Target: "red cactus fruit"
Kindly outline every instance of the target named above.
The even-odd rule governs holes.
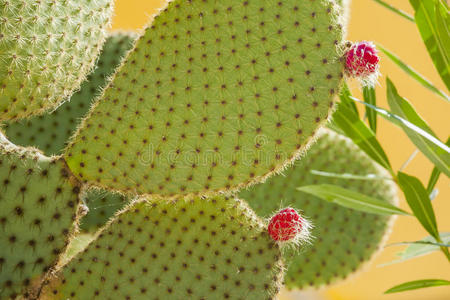
[[[345,57],[346,61],[345,69],[348,76],[360,78],[364,80],[369,78],[373,76],[377,77],[379,63],[380,59],[377,52],[375,45],[371,42],[365,41],[353,44],[347,52]]]
[[[274,215],[271,219],[268,226],[268,231],[273,240],[280,242],[297,241],[304,240],[308,235],[309,224],[308,221],[301,217],[295,209],[291,208],[285,208]]]

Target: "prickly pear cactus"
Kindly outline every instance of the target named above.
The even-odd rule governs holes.
[[[16,144],[24,146],[34,146],[44,151],[48,155],[59,154],[63,149],[69,138],[73,133],[78,125],[79,121],[86,113],[91,105],[94,98],[105,84],[108,78],[118,66],[123,56],[132,46],[137,34],[130,32],[116,32],[111,34],[107,39],[102,50],[95,72],[89,75],[87,81],[82,84],[80,91],[73,95],[70,101],[65,103],[52,113],[17,122],[8,122],[4,127],[5,132],[9,139]],[[118,195],[114,195],[106,191],[90,191],[83,195],[83,200],[88,209],[87,215],[82,218],[80,224],[81,229],[89,231],[93,231],[104,225],[109,218],[118,210],[124,206],[127,202],[124,197]]]
[[[58,0],[27,1],[21,0],[0,0],[0,121],[7,120],[14,120],[42,113],[55,108],[70,96],[74,90],[78,88],[95,63],[105,38],[113,10],[113,0],[80,0],[76,1]]]
[[[69,101],[65,103],[55,111],[48,115],[43,115],[26,120],[12,123],[7,123],[4,127],[5,132],[10,140],[17,144],[25,146],[35,146],[44,151],[48,155],[59,154],[63,149],[69,138],[73,133],[78,125],[79,121],[87,112],[95,96],[99,94],[100,90],[105,84],[106,80],[113,72],[118,65],[125,52],[131,48],[135,35],[134,33],[122,33],[118,32],[109,36],[105,43],[94,73],[90,74],[87,79],[81,86],[81,90],[74,94]]]
[[[297,162],[293,168],[286,171],[283,176],[278,176],[261,185],[240,193],[240,197],[248,201],[251,207],[259,214],[263,216],[268,216],[281,207],[291,206],[301,210],[310,219],[314,226],[312,233],[314,239],[309,247],[305,247],[303,251],[287,254],[288,270],[285,279],[285,283],[288,288],[299,288],[318,287],[332,283],[344,278],[358,270],[373,257],[380,248],[389,230],[391,218],[359,212],[324,201],[313,196],[296,190],[300,186],[325,183],[338,185],[390,202],[396,202],[395,184],[389,180],[353,180],[327,177],[311,174],[312,170],[334,173],[346,173],[358,175],[374,174],[380,177],[388,177],[387,173],[378,166],[360,150],[350,140],[331,131],[323,131],[317,142],[303,159]]]
[[[189,201],[182,199],[169,203],[158,201],[142,201],[133,205],[122,211],[112,223],[100,233],[96,241],[92,243],[60,272],[43,291],[43,299],[151,299],[271,299],[280,288],[282,269],[281,254],[279,248],[269,237],[260,219],[253,214],[242,201],[230,198],[216,197],[207,200],[198,198]]]
[[[63,251],[74,228],[75,217],[78,203],[79,183],[69,172],[63,160],[57,157],[50,158],[44,156],[36,150],[18,147],[10,143],[4,136],[0,134],[0,281],[0,299],[9,299],[21,294],[30,296],[41,281],[44,274],[50,270],[57,262],[58,257]]]
[[[135,33],[124,33],[118,32],[110,35],[107,39],[102,50],[95,72],[89,75],[86,80],[81,86],[81,90],[74,94],[69,101],[65,103],[54,112],[18,122],[10,122],[5,124],[4,129],[6,134],[10,140],[16,144],[24,146],[34,146],[42,150],[48,155],[60,154],[69,138],[74,132],[79,123],[80,119],[86,114],[90,107],[95,96],[99,94],[101,89],[105,84],[107,79],[113,72],[120,62],[125,53],[130,49],[135,38]]]
[[[340,7],[332,1],[271,1],[241,0],[219,1],[187,1],[175,0],[156,18],[140,39],[79,129],[65,153],[67,163],[77,178],[101,187],[140,194],[149,194],[171,197],[190,194],[207,195],[224,191],[229,192],[262,180],[270,174],[279,171],[305,151],[317,129],[326,121],[333,107],[333,98],[339,89],[343,68],[341,57],[342,30],[338,22]]]
[[[261,219],[242,201],[225,195],[264,180],[271,174],[279,172],[304,153],[332,112],[334,97],[339,91],[344,69],[344,1],[313,0],[307,1],[230,0],[226,1],[192,0],[174,0],[157,16],[136,43],[114,75],[108,80],[126,51],[132,47],[132,35],[113,35],[106,43],[96,71],[67,104],[52,114],[17,124],[8,123],[4,128],[17,144],[38,146],[51,155],[63,152],[63,156],[49,158],[34,149],[21,148],[0,137],[0,298],[63,299],[272,299],[281,287],[284,272],[281,245],[309,227],[307,220],[288,207],[273,221],[284,220],[283,226],[273,226],[269,237],[268,223]],[[68,1],[64,0],[20,1],[0,0],[0,68],[8,71],[0,76],[0,121],[10,122],[55,108],[76,89],[93,66],[104,39],[112,8],[108,0]],[[283,255],[291,261],[286,281],[289,287],[319,286],[347,276],[373,255],[387,229],[388,219],[360,213],[332,205],[295,191],[296,185],[321,182],[336,183],[388,200],[392,198],[391,185],[383,181],[348,181],[314,176],[308,173],[309,169],[340,173],[344,169],[353,174],[383,173],[348,140],[326,131],[302,163],[285,174],[242,194],[264,216],[278,208],[280,200],[304,210],[315,223],[316,244],[301,254],[286,251]],[[77,130],[72,134],[94,98],[95,102]],[[281,227],[290,229],[281,236],[276,234]],[[79,221],[86,211],[81,199],[91,212]],[[75,233],[78,222],[85,233]],[[74,136],[63,150],[69,136]]]

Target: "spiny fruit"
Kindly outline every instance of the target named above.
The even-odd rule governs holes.
[[[280,287],[283,272],[280,249],[276,243],[271,240],[262,222],[245,203],[239,200],[220,196],[207,199],[196,198],[191,200],[179,199],[173,202],[166,202],[159,200],[141,200],[119,213],[116,219],[98,235],[97,239],[65,266],[42,292],[43,299],[169,299],[272,299]]]
[[[78,196],[80,185],[67,169],[65,162],[59,157],[45,157],[36,149],[18,147],[10,143],[4,136],[0,134],[0,295],[0,299],[13,299],[19,295],[24,294],[26,299],[32,295],[39,286],[44,276],[57,262],[75,228],[74,224],[78,206]]]
[[[345,69],[348,76],[353,77],[359,78],[363,81],[367,82],[372,81],[378,76],[378,72],[379,66],[378,64],[380,59],[377,51],[375,45],[371,42],[365,41],[353,44],[347,52],[345,57],[346,61]]]
[[[292,208],[285,208],[280,211],[273,216],[270,220],[268,227],[268,231],[273,240],[280,242],[294,242],[299,240],[303,240],[308,237],[308,230],[310,226],[306,220],[300,216],[296,210]]]
[[[95,97],[99,95],[107,80],[115,70],[121,61],[125,53],[131,48],[136,37],[136,34],[129,32],[115,32],[109,35],[104,45],[98,61],[96,70],[88,76],[86,81],[81,85],[81,89],[71,97],[70,101],[63,104],[56,110],[50,114],[45,114],[25,120],[21,120],[17,122],[8,122],[4,124],[5,133],[12,142],[18,145],[27,146],[34,146],[45,152],[46,155],[56,155],[61,153],[69,138],[72,135],[79,124],[80,120],[88,111]]]
[[[311,245],[304,246],[301,252],[287,250],[284,254],[289,266],[285,278],[286,287],[294,289],[298,288],[319,287],[330,284],[346,277],[358,270],[373,257],[382,245],[391,223],[391,218],[356,211],[333,204],[297,190],[301,186],[315,184],[333,184],[353,190],[388,202],[395,203],[397,199],[394,183],[390,180],[387,172],[377,165],[350,140],[331,131],[327,130],[319,133],[319,137],[317,143],[311,147],[306,156],[295,164],[293,168],[286,170],[283,176],[277,176],[269,179],[266,183],[258,185],[247,191],[240,192],[239,196],[248,201],[251,207],[259,214],[264,217],[271,216],[281,205],[299,209],[310,219],[314,227],[311,231],[312,240]],[[359,180],[320,176],[315,171],[320,171],[335,174],[348,173],[362,176],[371,174],[376,180]]]
[[[340,7],[332,1],[299,1],[295,0],[275,1],[245,0],[213,1],[195,0],[190,1],[172,0],[140,38],[73,138],[64,155],[70,168],[79,179],[97,186],[137,194],[148,194],[169,198],[179,195],[211,195],[223,192],[230,192],[257,182],[280,170],[306,150],[316,131],[328,118],[332,110],[334,97],[339,91],[345,65],[341,62],[342,28],[338,23]]]
[[[57,107],[72,94],[74,90],[78,88],[85,77],[92,69],[105,39],[113,11],[113,0],[79,0],[75,1],[59,0],[42,0],[38,1],[20,0],[9,1],[1,0],[0,6],[0,121],[9,120],[15,120],[39,114]]]

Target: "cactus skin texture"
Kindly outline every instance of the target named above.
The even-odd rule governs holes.
[[[113,9],[112,0],[80,0],[76,1],[58,0],[43,0],[39,1],[17,0],[0,0],[0,121],[7,120],[15,120],[42,113],[57,107],[73,93],[92,69],[106,37]]]
[[[95,96],[99,94],[101,88],[105,86],[108,77],[112,75],[125,53],[132,47],[132,43],[136,36],[134,33],[126,33],[118,32],[112,34],[107,38],[98,61],[96,70],[88,76],[86,81],[81,85],[81,90],[74,94],[69,101],[50,114],[46,114],[17,122],[10,122],[5,124],[4,130],[9,139],[15,144],[25,146],[34,146],[42,150],[47,155],[56,155],[61,153],[69,138],[74,132],[79,124],[79,120],[87,113]]]
[[[46,155],[53,155],[58,154],[62,151],[70,136],[74,133],[79,121],[87,112],[94,98],[105,85],[108,77],[114,72],[125,53],[132,47],[133,42],[136,38],[136,34],[131,32],[113,32],[107,39],[102,50],[95,72],[89,75],[86,82],[83,83],[80,91],[73,95],[70,101],[65,103],[51,114],[46,114],[26,120],[6,123],[3,129],[10,140],[16,144],[24,146],[34,146],[44,151]],[[82,218],[80,226],[82,230],[91,231],[96,230],[105,224],[108,219],[118,210],[122,208],[126,203],[125,197],[114,195],[105,191],[90,191],[82,197],[85,204],[89,209],[87,215]]]
[[[10,143],[4,136],[0,134],[0,281],[0,299],[8,299],[24,293],[26,298],[32,294],[34,288],[38,287],[43,277],[57,262],[59,254],[63,251],[74,228],[74,222],[78,205],[79,184],[69,172],[63,160],[57,157],[49,158],[44,156],[36,150],[18,147]]]
[[[170,203],[158,201],[146,202],[139,202],[121,212],[115,220],[99,234],[98,238],[64,268],[50,284],[43,289],[43,299],[230,299],[271,299],[278,290],[281,283],[282,265],[280,249],[267,233],[260,219],[243,202],[232,198],[217,197],[209,199],[179,200]]]
[[[327,119],[333,107],[333,98],[338,91],[343,74],[340,49],[342,41],[342,28],[337,22],[339,7],[331,1],[271,1],[249,0],[211,1],[176,1],[171,2],[144,33],[78,131],[65,153],[65,158],[74,175],[82,180],[101,187],[132,193],[168,197],[179,195],[212,195],[221,192],[231,192],[262,180],[272,173],[279,171],[305,151],[315,132]]]
[[[316,288],[333,283],[348,276],[361,268],[363,264],[369,261],[381,246],[390,227],[390,218],[355,211],[327,202],[308,194],[295,190],[299,186],[325,183],[339,185],[381,199],[391,202],[396,202],[395,186],[392,182],[384,180],[373,181],[340,179],[320,176],[311,174],[310,170],[316,170],[337,173],[346,173],[363,175],[372,174],[388,177],[387,173],[379,167],[348,139],[330,131],[322,131],[317,142],[303,159],[297,162],[293,168],[286,171],[284,176],[279,176],[272,178],[265,183],[247,191],[241,192],[239,196],[248,201],[250,205],[259,215],[269,216],[281,206],[289,206],[302,210],[304,215],[308,216],[314,227],[311,234],[313,238],[311,246],[307,246],[299,253],[287,252],[286,257],[289,266],[285,279],[286,287],[293,289],[297,288],[302,289],[310,287]]]

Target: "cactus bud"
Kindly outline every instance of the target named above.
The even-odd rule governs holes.
[[[268,226],[268,232],[272,239],[278,242],[301,242],[305,240],[309,237],[309,229],[310,225],[308,221],[303,218],[295,209],[291,208],[285,208],[274,215],[271,219]]]
[[[363,85],[373,85],[377,78],[379,74],[379,64],[380,59],[377,52],[375,45],[371,42],[364,41],[353,44],[350,48],[346,53],[345,58],[345,68],[347,76],[359,78],[362,81]]]

